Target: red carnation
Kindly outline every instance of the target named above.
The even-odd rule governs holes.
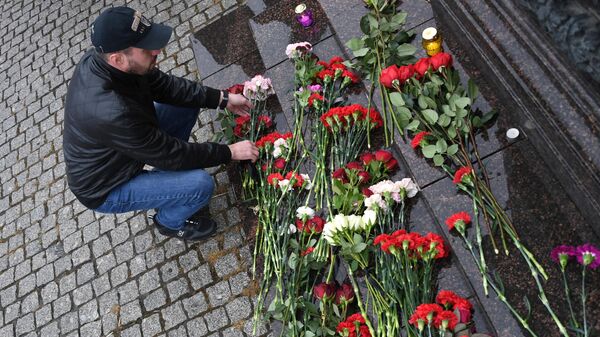
[[[342,73],[342,77],[347,78],[353,83],[357,83],[361,80],[360,79],[356,74],[351,71],[347,70],[344,70]]]
[[[315,297],[319,299],[324,299],[322,298],[331,299],[335,296],[335,284],[331,283],[321,283],[319,284],[314,286],[313,291]]]
[[[466,179],[471,178],[468,176],[472,173],[472,169],[469,167],[460,167],[455,173],[453,181],[454,184],[458,184],[463,182],[463,179],[468,178]]]
[[[304,179],[298,174],[295,172],[291,171],[286,174],[285,179],[289,179],[291,183],[293,179],[294,181],[294,182],[293,186],[298,188],[302,187],[304,183]]]
[[[317,77],[324,81],[325,81],[327,77],[332,78],[335,76],[334,71],[329,69],[324,69],[317,73]]]
[[[349,181],[344,168],[339,168],[341,169],[338,169],[332,173],[332,177],[341,181],[344,183],[348,183]]]
[[[360,337],[372,337],[368,328],[368,326],[364,325],[362,325],[359,327]]]
[[[364,183],[364,182],[368,182],[371,178],[370,174],[368,172],[364,171],[360,171],[357,175],[358,175],[360,181]]]
[[[230,93],[233,94],[243,94],[244,84],[236,84],[231,86],[226,90]]]
[[[371,153],[367,152],[360,155],[360,159],[363,163],[364,165],[368,165],[372,162],[371,161],[375,160],[375,155]]]
[[[449,230],[450,230],[454,229],[458,224],[459,228],[463,228],[471,222],[471,219],[469,214],[465,212],[459,212],[454,214],[447,218],[445,222]]]
[[[314,101],[317,100],[323,103],[324,97],[318,93],[315,92],[311,94],[308,100],[308,103],[311,108],[314,104]]]
[[[392,65],[382,70],[380,77],[380,83],[384,85],[385,87],[389,88],[393,88],[393,81],[398,81],[400,76],[399,73],[399,69],[396,65]]]
[[[374,155],[375,155],[375,159],[378,161],[384,162],[385,163],[393,159],[393,156],[391,152],[390,151],[382,150],[377,150]]]
[[[451,55],[447,53],[442,52],[435,55],[430,58],[430,62],[433,69],[433,70],[437,71],[439,68],[444,67],[448,67],[452,66],[452,57]]]
[[[420,146],[422,141],[426,136],[431,135],[431,133],[426,131],[422,131],[418,133],[417,133],[411,142],[411,146],[414,150],[415,149]]]
[[[313,252],[314,251],[314,247],[308,247],[307,249],[301,252],[301,256],[305,256]]]
[[[362,314],[360,313],[356,313],[350,316],[345,320],[348,322],[358,322],[362,324],[366,323],[365,322],[365,320]]]
[[[398,68],[398,78],[401,83],[405,82],[413,76],[415,72],[414,66],[412,65],[408,65],[406,66],[402,66]]]
[[[354,170],[363,170],[363,164],[359,162],[355,161],[351,162],[349,162],[346,166],[347,169]]]
[[[322,218],[318,216],[314,216],[313,218],[309,219],[306,223],[304,227],[304,230],[309,233],[311,232],[314,233],[321,233],[323,230],[325,224],[325,220]]]
[[[392,159],[385,163],[385,168],[389,171],[395,169],[398,164],[397,160],[393,158]]]
[[[331,69],[335,71],[340,70],[343,72],[345,69],[346,71],[346,66],[344,64],[340,63],[335,63],[331,65],[330,68]]]
[[[333,56],[329,61],[329,66],[331,66],[335,64],[342,63],[344,62],[344,59],[342,57],[338,56]]]
[[[346,321],[344,321],[339,323],[336,329],[337,333],[343,334],[348,333],[349,335],[347,336],[356,336],[354,323]]]
[[[420,330],[423,325],[427,324],[432,323],[435,315],[443,311],[443,308],[437,304],[422,304],[417,307],[412,315],[409,320],[409,323],[412,324]]]
[[[270,128],[272,125],[272,121],[270,117],[266,115],[261,115],[259,116],[258,117],[258,121],[259,123],[263,123],[266,128]]]
[[[362,192],[364,196],[368,198],[369,197],[372,195],[373,195],[373,193],[368,187],[364,187],[363,189],[362,187]]]
[[[456,316],[452,311],[444,310],[436,315],[434,322],[434,326],[440,330],[448,330],[452,331],[458,322],[458,318]]]
[[[430,66],[430,59],[428,58],[421,58],[414,64],[414,68],[415,72],[419,74],[419,78],[423,76],[428,70]]]
[[[279,173],[271,173],[267,178],[267,183],[273,186],[277,186],[279,181],[283,180],[284,179],[282,175]]]
[[[449,255],[443,240],[441,236],[437,234],[433,233],[428,233],[423,237],[425,244],[429,243],[427,247],[424,247],[428,253],[432,249],[436,250],[435,254],[433,257],[434,259],[438,259],[446,257]]]
[[[273,166],[278,170],[283,170],[285,168],[286,164],[286,163],[285,159],[281,158],[278,158],[274,161]]]

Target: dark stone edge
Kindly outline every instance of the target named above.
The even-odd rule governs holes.
[[[456,1],[443,0],[432,2],[435,18],[449,35],[461,44],[465,53],[470,55],[489,82],[497,83],[499,90],[495,93],[509,106],[515,106],[515,112],[511,118],[522,125],[534,125],[528,131],[528,137],[538,152],[556,176],[567,193],[575,203],[597,235],[600,235],[600,168],[582,157],[582,146],[575,141],[570,134],[587,132],[589,137],[596,137],[591,130],[571,130],[567,127],[561,128],[559,118],[547,105],[544,97],[535,91],[531,82],[535,80],[515,67],[502,51],[504,47],[485,30],[494,28],[480,26],[486,22],[475,17],[488,17],[492,15],[504,22],[526,21],[512,17],[505,11],[501,14],[481,1],[477,8],[468,4],[468,0]],[[584,86],[572,77],[568,84],[559,86],[554,83],[545,83],[551,86],[570,99],[578,112],[600,111],[600,100],[595,99],[595,95],[586,91]],[[556,66],[559,70],[555,75],[548,72],[545,75],[553,79],[567,72],[565,67],[559,62],[560,58],[555,51],[549,48],[543,53],[535,53],[535,58],[530,48],[524,45],[522,41],[532,41],[526,34],[537,30],[537,27],[526,27],[525,30],[514,30],[515,36],[513,48],[518,48],[530,58],[543,64]]]

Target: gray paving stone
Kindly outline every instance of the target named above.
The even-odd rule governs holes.
[[[83,231],[83,239],[84,243],[88,243],[98,238],[100,233],[99,232],[99,226],[100,228],[99,222],[95,221],[94,221],[82,229],[82,233]]]
[[[136,324],[126,329],[121,333],[121,337],[142,337],[139,324]]]
[[[102,325],[100,320],[96,320],[98,321],[91,322],[86,324],[82,326],[80,334],[80,336],[91,337],[100,337],[102,334]]]
[[[219,278],[221,278],[229,274],[236,272],[239,268],[238,260],[234,253],[230,253],[226,255],[219,258],[215,263],[215,270]]]
[[[22,299],[21,306],[21,314],[25,314],[36,311],[38,308],[40,303],[39,302],[39,295],[37,291],[34,291]]]
[[[224,238],[224,249],[229,249],[242,246],[243,242],[242,236],[241,235],[238,230],[236,230],[228,233]],[[231,219],[230,218],[230,223],[235,223],[231,221]]]
[[[141,318],[142,314],[141,308],[138,300],[135,300],[122,306],[120,312],[121,316],[121,324],[126,325],[137,320],[137,319]]]
[[[256,329],[256,334],[253,333],[254,329],[254,325],[253,320],[248,320],[244,325],[244,332],[248,335],[253,336],[257,335],[258,336],[266,334],[268,331],[268,329],[264,322],[261,322],[257,324]]]
[[[37,272],[37,286],[39,287],[44,285],[54,280],[54,269],[52,264],[48,264],[43,267]]]
[[[138,298],[139,294],[138,288],[137,284],[135,280],[133,280],[129,282],[118,288],[119,302],[122,304],[127,303],[132,300]]]
[[[118,226],[110,232],[111,240],[112,244],[115,246],[124,242],[129,238],[129,228],[127,224],[126,223]]]
[[[200,263],[197,252],[193,250],[191,250],[185,254],[179,257],[179,263],[184,272],[188,272],[193,268],[199,265]]]
[[[206,314],[204,318],[207,324],[208,331],[215,331],[220,329],[224,327],[229,323],[225,310],[221,307],[214,310]]]
[[[210,239],[199,245],[199,249],[203,259],[208,260],[211,255],[220,250],[218,241],[214,239]]]
[[[104,235],[102,235],[92,243],[92,250],[94,257],[98,258],[110,250],[111,250],[112,247],[108,238],[108,236]]]
[[[190,289],[189,288],[188,283],[185,278],[179,278],[174,281],[170,282],[167,286],[169,297],[172,302],[176,300],[182,296],[188,293]]]
[[[17,321],[15,325],[15,332],[16,336],[24,335],[26,333],[34,330],[35,328],[35,324],[34,315],[31,313],[24,316],[20,317]]]
[[[113,253],[111,252],[107,254],[96,259],[96,268],[99,274],[102,275],[113,269],[117,264],[116,260]]]
[[[52,320],[52,309],[50,304],[48,304],[38,309],[35,313],[36,326],[39,327],[43,326]]]
[[[69,296],[68,294],[59,298],[52,303],[54,316],[55,319],[70,311],[71,309],[71,301]]]
[[[94,299],[80,307],[79,311],[79,315],[80,325],[83,324],[94,321],[99,318],[98,307],[97,301]]]
[[[223,331],[222,332],[222,336],[225,337],[244,337],[244,333],[238,329],[236,328],[230,327]]]
[[[181,253],[185,251],[186,247],[184,242],[180,240],[176,239],[170,239],[166,241],[164,245],[165,249],[165,257],[168,259]]]
[[[131,277],[134,277],[143,272],[147,270],[146,265],[145,255],[146,254],[143,253],[139,254],[129,261],[129,267],[131,275]]]
[[[63,240],[63,245],[64,251],[68,253],[79,247],[83,244],[81,232],[78,231],[70,235]]]
[[[222,281],[212,286],[207,288],[206,291],[208,296],[209,302],[211,306],[216,307],[224,304],[228,302],[228,301],[231,296],[231,292],[229,287],[229,283],[226,281]]]
[[[113,287],[115,287],[123,283],[127,280],[128,274],[128,269],[126,263],[123,263],[118,266],[112,269],[111,273],[111,283]]]
[[[72,252],[72,261],[74,266],[77,266],[81,264],[90,260],[90,255],[91,255],[89,247],[85,245],[77,249]]]
[[[146,337],[155,336],[162,331],[162,327],[160,322],[160,318],[159,314],[155,314],[144,318],[141,323],[143,336]]]
[[[82,304],[87,302],[92,299],[94,295],[92,289],[92,284],[88,283],[74,290],[72,293],[73,302],[75,306],[78,306]]]
[[[10,323],[11,322],[19,317],[20,317],[20,308],[21,302],[17,302],[12,304],[5,308],[4,313],[4,319],[6,323]]]
[[[246,297],[239,297],[226,304],[226,310],[229,318],[234,323],[247,318],[251,315],[252,311],[252,306],[250,300]]]
[[[204,293],[200,292],[188,298],[187,298],[182,301],[184,308],[190,318],[198,315],[208,310],[208,304],[205,297]]]
[[[101,319],[102,323],[102,328],[104,332],[113,332],[113,336],[116,331],[117,333],[118,319],[117,314],[111,311],[103,315]]]
[[[132,259],[134,255],[133,245],[132,242],[128,241],[118,246],[114,249],[117,262],[119,264],[123,262],[128,261]]]
[[[110,312],[114,312],[118,305],[118,296],[117,291],[113,289],[98,297],[100,315],[103,316]]]
[[[77,284],[76,279],[76,275],[74,271],[73,273],[64,275],[60,280],[59,283],[60,291],[61,295],[65,294],[71,291],[76,288]]]
[[[213,282],[213,279],[211,274],[209,264],[204,264],[188,273],[188,276],[191,282],[193,288],[196,290],[203,288],[207,285]]]
[[[164,251],[162,247],[157,247],[157,248],[150,250],[146,253],[146,258],[147,266],[149,269],[163,262],[164,260]]]
[[[134,240],[135,244],[135,250],[138,254],[139,253],[145,252],[152,246],[153,240],[152,232],[148,231],[144,233],[136,236]]]
[[[74,330],[78,328],[79,324],[79,320],[77,312],[68,312],[60,318],[60,324],[61,334],[64,334]]]
[[[36,285],[36,279],[35,274],[30,274],[18,282],[18,296],[21,297],[28,293],[34,289]]]
[[[87,282],[96,276],[96,273],[93,266],[93,262],[89,262],[81,266],[79,270],[77,272],[77,284],[80,285]]]
[[[171,280],[176,277],[179,273],[179,268],[176,262],[174,261],[170,261],[163,265],[160,269],[161,274],[161,278],[163,282],[167,282]]]
[[[49,303],[53,301],[58,298],[59,290],[59,288],[57,284],[53,281],[48,284],[42,288],[41,292],[41,296],[43,304]]]
[[[40,329],[40,336],[49,337],[58,337],[60,333],[60,330],[58,325],[58,321],[54,321]],[[1,334],[5,337],[7,335]]]
[[[58,276],[62,274],[64,272],[71,269],[72,265],[71,259],[70,256],[65,256],[63,257],[58,259],[53,263],[55,271],[55,275]]]
[[[12,303],[16,300],[16,292],[17,288],[15,284],[1,291],[0,292],[0,306],[5,307]]]
[[[158,289],[157,290],[151,293],[144,299],[143,303],[146,310],[147,311],[151,311],[166,305],[166,296],[163,289]]]
[[[160,287],[160,280],[158,270],[155,268],[142,275],[139,279],[139,290],[141,294],[147,293],[159,287]]]
[[[178,328],[171,330],[167,333],[168,337],[187,337],[188,335],[186,329],[184,325],[180,325]]]
[[[206,324],[203,318],[202,317],[198,317],[198,318],[191,320],[187,322],[187,328],[190,337],[202,337],[206,336],[208,332]]]
[[[234,296],[241,294],[244,290],[250,284],[251,280],[247,273],[243,272],[233,276],[229,279],[229,282],[231,291]]]
[[[103,294],[109,290],[111,289],[111,287],[109,277],[107,272],[106,274],[94,279],[92,282],[93,287],[95,296],[97,297]]]
[[[14,337],[14,326],[11,324],[0,328],[0,335],[4,337]]]
[[[161,310],[161,315],[164,321],[164,329],[168,330],[178,325],[186,320],[186,316],[183,310],[181,302],[177,302]]]

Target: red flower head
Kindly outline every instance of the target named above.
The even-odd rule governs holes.
[[[347,169],[352,170],[363,170],[363,164],[359,162],[355,161],[351,162],[349,162],[346,166]]]
[[[443,311],[443,308],[437,304],[422,304],[417,307],[412,315],[409,320],[409,323],[414,325],[416,327],[421,331],[425,325],[433,322],[434,316]]]
[[[356,337],[355,328],[355,327],[354,323],[346,321],[343,321],[338,324],[336,331],[344,336],[352,336]]]
[[[408,65],[406,66],[402,66],[398,68],[398,78],[401,84],[405,82],[413,76],[415,72],[414,66],[412,65]]]
[[[315,92],[311,94],[308,100],[308,103],[311,108],[314,104],[315,100],[322,102],[323,102],[324,98],[323,96],[318,93]]]
[[[301,252],[301,256],[305,256],[313,252],[314,251],[314,247],[308,247],[307,249]]]
[[[261,115],[259,116],[258,117],[258,121],[259,123],[263,123],[266,128],[270,128],[272,125],[272,121],[270,117],[266,115]]]
[[[343,302],[347,304],[348,303],[352,302],[354,298],[354,292],[352,287],[350,284],[344,283],[341,287],[337,289],[336,294],[335,301],[338,305]]]
[[[349,181],[348,176],[347,178],[346,172],[344,168],[340,168],[338,169],[332,173],[332,177],[339,180],[343,183],[348,183]]]
[[[364,183],[364,182],[368,182],[371,178],[370,174],[368,172],[364,171],[360,171],[357,175],[358,175],[360,181]]]
[[[397,160],[392,158],[392,159],[385,163],[385,168],[389,171],[393,170],[397,167],[398,163]]]
[[[304,179],[298,174],[295,172],[291,171],[286,174],[285,179],[287,179],[291,181],[294,180],[294,187],[298,188],[302,187],[304,183]]]
[[[235,136],[242,138],[244,135],[243,125],[236,125],[233,132]]]
[[[243,94],[244,84],[235,84],[227,89],[228,92],[232,94]]]
[[[440,290],[436,297],[436,302],[442,305],[446,309],[459,310],[463,310],[470,311],[472,308],[472,304],[467,300],[461,297],[452,291],[448,290]]]
[[[317,77],[323,81],[326,81],[326,77],[333,78],[335,74],[333,70],[329,69],[324,69],[317,73]]]
[[[454,184],[458,184],[463,183],[464,178],[468,180],[464,182],[468,183],[470,179],[470,174],[474,171],[469,167],[460,167],[455,173],[453,181]]]
[[[439,68],[444,67],[451,67],[452,65],[452,57],[451,55],[447,53],[442,52],[435,55],[430,58],[430,62],[433,69],[433,70],[437,71]]]
[[[359,327],[360,337],[372,337],[368,328],[368,326],[364,325],[362,325]]]
[[[367,152],[364,153],[360,155],[360,159],[363,163],[365,166],[370,164],[371,162],[371,161],[375,160],[375,155],[371,153]]]
[[[335,72],[337,72],[339,69],[341,72],[342,73],[347,69],[345,65],[341,63],[335,63],[331,65],[330,68],[331,69]]]
[[[399,69],[396,65],[392,65],[382,70],[381,74],[379,79],[381,84],[388,88],[393,88],[393,85],[394,81],[399,81],[400,74],[399,73]]]
[[[338,56],[333,56],[329,61],[329,67],[330,67],[336,64],[340,64],[344,62],[344,59],[342,57]]]
[[[419,147],[426,136],[431,135],[431,133],[426,131],[422,131],[418,133],[417,133],[411,142],[411,146],[414,150],[415,149]]]
[[[465,212],[459,212],[454,214],[447,218],[445,222],[449,230],[451,230],[455,228],[456,227],[463,229],[471,222],[471,219],[469,214]]]
[[[428,252],[432,249],[435,249],[435,255],[432,257],[435,259],[440,259],[448,256],[449,254],[442,238],[440,235],[433,233],[428,233],[424,236],[425,244],[428,245],[424,247],[424,252]]]
[[[393,156],[391,152],[390,151],[382,150],[377,150],[375,153],[375,159],[378,161],[384,162],[385,163],[393,159]]]
[[[360,313],[356,313],[351,315],[345,320],[348,322],[358,322],[362,324],[365,324],[365,320],[362,314]]]
[[[304,230],[309,233],[311,232],[316,233],[321,233],[323,230],[325,224],[325,220],[322,218],[318,216],[314,216],[313,218],[309,219],[306,223],[304,227]]]
[[[335,284],[333,283],[322,283],[315,285],[313,289],[314,296],[319,299],[324,299],[322,298],[331,299],[335,296]]]
[[[279,173],[271,173],[267,178],[268,185],[277,186],[279,181],[283,180],[285,178]]]
[[[363,195],[368,198],[369,197],[374,194],[373,193],[368,187],[363,187],[362,190]]]
[[[284,158],[278,158],[274,161],[273,166],[274,168],[278,170],[282,170],[285,168],[286,164],[286,162]]]
[[[434,323],[434,325],[437,329],[445,331],[446,330],[453,331],[454,328],[458,322],[458,318],[457,317],[452,311],[445,310],[443,311],[438,313],[435,318]]]
[[[357,83],[361,80],[360,79],[356,74],[351,71],[347,70],[344,70],[342,73],[342,77],[349,80],[352,83]]]
[[[417,74],[419,74],[419,78],[424,76],[425,72],[426,73],[430,67],[430,59],[428,58],[420,58],[414,65],[414,69]]]

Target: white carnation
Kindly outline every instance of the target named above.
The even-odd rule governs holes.
[[[272,153],[274,158],[279,158],[282,154],[282,152],[281,147],[277,146],[276,145]]]
[[[417,184],[413,182],[411,178],[405,178],[400,181],[398,181],[395,183],[398,189],[404,189],[406,192],[407,197],[411,198],[415,196],[418,192],[419,188]]]
[[[306,206],[302,206],[297,209],[296,214],[298,219],[311,219],[314,217],[315,213],[315,211],[311,208]]]

